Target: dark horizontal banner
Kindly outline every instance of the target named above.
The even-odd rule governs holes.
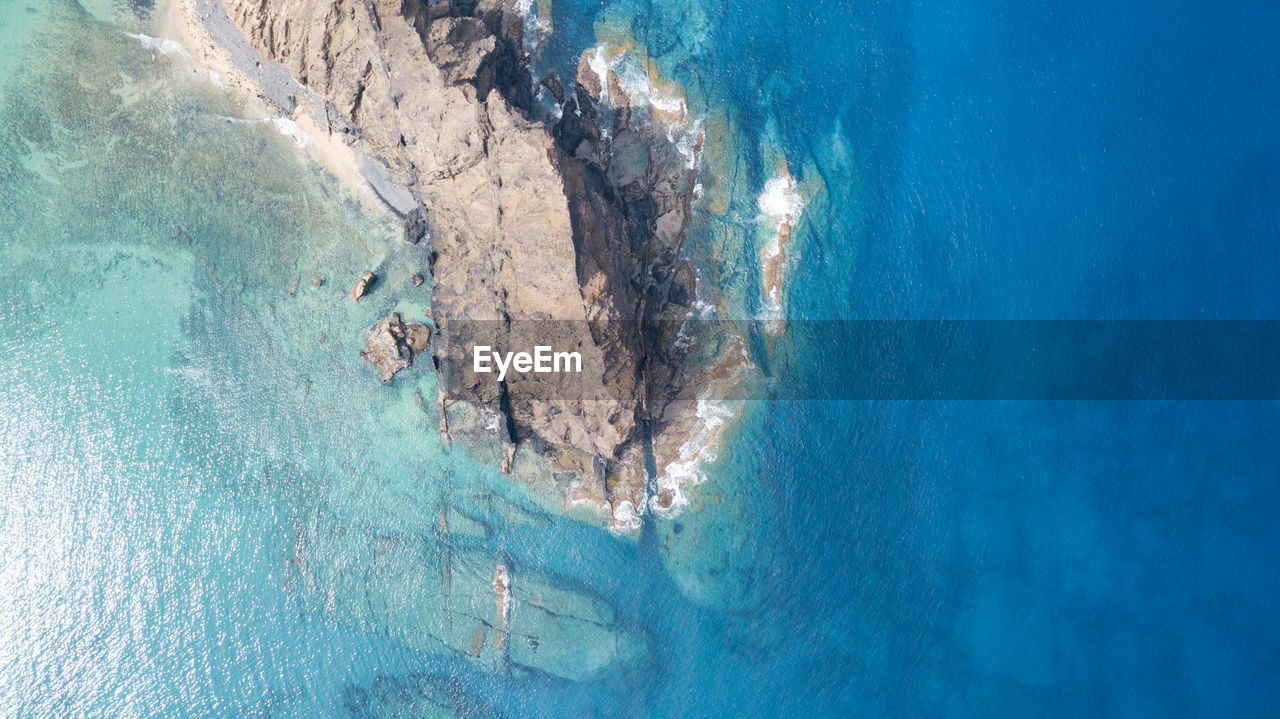
[[[687,368],[719,366],[718,381],[704,384],[700,396],[705,399],[990,400],[1280,400],[1280,321],[789,321],[781,331],[765,322],[692,320],[667,326],[648,326],[648,341],[691,343],[694,348]],[[534,351],[543,342],[551,354],[582,348],[569,340],[586,334],[586,324],[529,321],[504,323],[455,322],[436,340],[451,344],[454,357],[472,363],[474,344],[487,344],[484,379],[496,378],[499,369],[493,355],[498,352]],[[619,399],[593,387],[626,387],[625,383],[596,381],[589,357],[577,382],[555,381],[556,374],[519,373],[511,364],[506,381],[545,380],[522,385],[525,399]],[[723,380],[739,364],[731,361],[737,345],[751,362],[737,383]],[[596,336],[636,333],[636,324],[594,327]],[[474,366],[460,367],[456,359],[450,371],[454,376],[473,375]],[[465,382],[450,382],[455,397],[466,393]],[[588,394],[564,394],[567,386],[588,388]],[[567,362],[540,365],[563,369]],[[535,357],[521,366],[538,365]]]
[[[857,321],[853,322],[792,322],[786,329],[785,364],[773,369],[778,395],[789,398],[892,399],[1260,400],[1280,398],[1280,322],[1264,321]],[[804,356],[815,358],[813,365],[805,366]]]

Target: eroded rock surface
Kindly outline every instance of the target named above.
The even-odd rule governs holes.
[[[666,410],[667,400],[688,391],[681,367],[686,348],[673,337],[694,299],[695,272],[681,254],[697,174],[688,156],[698,148],[677,148],[669,129],[686,121],[683,112],[634,103],[613,71],[598,73],[585,55],[572,91],[546,82],[564,98],[560,120],[551,125],[534,117],[531,80],[523,58],[523,21],[512,2],[441,0],[223,0],[229,15],[249,41],[327,103],[330,129],[382,164],[423,203],[426,218],[410,218],[405,237],[431,238],[433,357],[445,403],[462,399],[497,417],[504,443],[527,443],[575,481],[558,482],[566,503],[597,505],[618,528],[634,528],[646,506],[643,421],[649,421],[657,445],[679,442],[663,434],[688,418]],[[519,352],[540,344],[582,354],[582,374],[507,376],[474,373],[470,353],[474,344]],[[384,365],[393,375],[404,354],[385,343]]]
[[[417,244],[425,240],[430,242],[430,228],[428,215],[425,207],[420,206],[405,216],[404,231],[404,240],[412,244]]]
[[[382,381],[389,382],[397,372],[411,365],[416,354],[429,348],[430,344],[430,327],[420,323],[404,323],[398,313],[393,313],[371,327],[366,336],[365,343],[365,351],[361,353],[361,358],[376,368]]]

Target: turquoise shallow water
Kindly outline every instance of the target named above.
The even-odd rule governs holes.
[[[392,308],[419,317],[427,299],[406,289],[420,256],[397,240],[398,226],[356,204],[271,125],[238,121],[218,89],[178,59],[157,55],[119,30],[146,31],[146,4],[0,1],[0,348],[0,716],[448,716],[593,716],[1258,715],[1277,700],[1280,635],[1275,615],[1280,418],[1273,402],[764,402],[752,403],[685,513],[634,542],[561,516],[466,452],[443,447],[434,429],[431,374],[405,375],[386,388],[357,359],[361,331]],[[1158,22],[1107,7],[1055,7],[1043,15],[1000,3],[610,3],[554,3],[545,62],[570,65],[581,50],[625,30],[640,39],[716,134],[707,156],[706,203],[690,245],[735,308],[759,310],[757,195],[784,155],[806,196],[789,304],[794,317],[1272,317],[1277,306],[1275,238],[1275,57],[1257,28],[1273,27],[1246,5],[1158,14]],[[575,678],[505,672],[443,648],[437,570],[448,566],[462,587],[484,587],[497,560],[525,580],[591,599],[577,610],[614,614],[628,670]],[[600,641],[593,629],[548,623],[566,636],[564,666],[589,666]],[[391,291],[351,304],[344,290],[363,268],[378,268]],[[759,342],[764,361],[822,362],[785,342]]]
[[[426,263],[421,250],[399,243],[397,223],[362,207],[270,124],[240,120],[208,78],[124,33],[148,27],[126,7],[88,12],[69,2],[14,8],[28,22],[6,26],[6,41],[17,59],[4,88],[3,314],[4,451],[4,714],[15,716],[314,716],[388,712],[411,697],[428,712],[424,691],[462,712],[497,706],[626,706],[667,680],[659,669],[681,653],[654,640],[700,626],[702,609],[679,593],[649,542],[643,546],[547,511],[544,500],[499,476],[494,458],[448,450],[435,432],[430,372],[383,387],[357,357],[363,329],[391,309],[422,317],[428,291],[388,293],[357,305],[344,298],[357,267],[377,268],[386,286],[402,286]],[[496,673],[490,659],[467,660],[438,642],[473,583],[482,595],[498,560],[511,567],[517,585],[569,592],[559,607],[616,618],[618,644],[602,641],[593,626],[534,619],[545,655],[567,651],[557,673],[587,682]],[[591,676],[591,667],[620,656],[640,671]],[[455,608],[442,607],[437,571],[450,577]]]
[[[362,671],[354,656],[394,656],[404,650],[308,617],[279,590],[287,537],[303,496],[324,492],[297,479],[311,460],[290,450],[305,445],[302,418],[286,411],[281,387],[298,387],[297,362],[242,310],[281,290],[263,285],[266,274],[292,268],[304,243],[314,253],[387,235],[387,228],[353,214],[321,184],[308,184],[290,147],[272,134],[231,122],[210,94],[166,73],[139,44],[86,18],[74,5],[42,6],[27,38],[20,75],[7,80],[4,114],[4,311],[5,521],[4,715],[11,716],[89,716],[220,715],[276,705],[325,706],[297,689],[307,676],[326,671]],[[303,310],[290,320],[309,340],[307,351],[323,352]],[[243,250],[274,243],[283,251],[266,258]],[[288,647],[324,645],[333,652],[287,652]],[[262,372],[239,372],[230,368],[262,361]],[[235,338],[217,335],[237,323]]]

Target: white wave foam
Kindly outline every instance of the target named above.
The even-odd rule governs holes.
[[[707,479],[702,466],[718,459],[719,437],[728,421],[737,415],[741,405],[741,401],[698,399],[695,412],[699,425],[697,430],[682,444],[677,453],[678,459],[667,464],[657,481],[659,496],[649,497],[649,508],[656,514],[673,514],[689,504],[687,490],[700,484]],[[670,499],[669,504],[664,508],[660,503],[660,495],[665,492]]]
[[[527,57],[536,53],[540,46],[552,31],[552,23],[550,17],[545,17],[535,11],[535,0],[517,0],[515,7],[523,22],[523,51]]]
[[[641,518],[640,514],[630,500],[623,500],[613,508],[610,530],[617,533],[625,533],[639,529],[641,525]]]
[[[678,348],[687,348],[693,346],[697,338],[687,332],[690,322],[694,320],[705,320],[715,315],[718,309],[716,305],[703,299],[699,290],[703,286],[701,272],[695,268],[694,301],[690,308],[685,314],[673,344]]]
[[[688,107],[682,88],[672,81],[656,84],[640,58],[630,51],[610,48],[603,44],[598,44],[588,58],[588,65],[597,76],[601,87],[602,99],[609,101],[610,95],[609,72],[617,78],[618,86],[627,96],[632,107],[648,107],[670,115],[679,122],[683,122],[688,115]]]
[[[305,149],[315,143],[314,139],[305,132],[301,128],[296,122],[289,118],[278,117],[265,120],[272,125],[283,135],[293,140],[299,148]]]
[[[784,170],[768,180],[757,200],[757,206],[762,214],[762,219],[771,222],[779,229],[785,224],[794,227],[804,210],[805,204],[798,191],[798,184],[788,171]]]
[[[765,300],[765,310],[760,318],[765,320],[767,329],[772,335],[781,332],[783,327],[782,289],[787,262],[787,243],[805,208],[805,204],[795,178],[784,168],[766,182],[757,200],[757,206],[761,214],[758,221],[772,228],[772,233],[761,249],[761,267]]]
[[[601,101],[611,104],[623,98],[611,98],[610,75],[616,79],[616,86],[626,97],[626,102],[634,109],[648,108],[651,113],[659,113],[658,119],[666,138],[684,160],[686,168],[693,170],[700,166],[703,117],[691,118],[683,88],[677,82],[661,80],[656,82],[646,66],[645,60],[632,50],[612,48],[602,43],[597,45],[587,56],[587,65],[596,76],[601,90]],[[612,124],[602,119],[600,130],[605,137],[612,137]],[[701,183],[695,186],[695,200],[701,197]]]
[[[699,169],[701,161],[700,143],[703,120],[701,118],[677,127],[669,126],[666,135],[677,151],[685,160],[686,167],[690,170]],[[701,183],[697,183],[694,189],[695,201],[701,198]]]
[[[594,49],[588,60],[588,66],[597,76],[601,89],[601,98],[607,101],[609,97],[609,91],[608,74],[611,67],[609,59],[607,57],[607,50],[606,46],[602,44],[598,44]]]
[[[122,32],[121,34],[138,42],[147,50],[153,54],[153,59],[158,55],[184,58],[189,61],[193,60],[192,56],[182,44],[173,40],[136,33]],[[227,89],[221,75],[211,68],[196,65],[193,69],[196,74],[206,76],[212,84],[220,89]]]
[[[667,87],[655,85],[649,73],[638,60],[627,53],[621,53],[611,64],[621,89],[631,100],[633,106],[645,105],[680,119],[685,118],[688,113],[687,104],[682,92],[674,83]]]
[[[187,55],[185,48],[179,43],[169,39],[153,37],[149,35],[124,32],[124,35],[137,41],[146,49],[154,53],[166,55]]]
[[[687,490],[706,480],[702,467],[718,458],[721,436],[729,421],[736,417],[742,409],[743,400],[712,399],[738,383],[743,373],[756,367],[748,358],[740,338],[735,338],[734,345],[724,356],[721,364],[730,363],[731,370],[708,383],[699,394],[694,414],[696,426],[676,452],[676,459],[666,464],[657,480],[658,494],[649,498],[649,510],[657,514],[672,515],[688,504]],[[670,500],[665,508],[660,501],[664,493]]]

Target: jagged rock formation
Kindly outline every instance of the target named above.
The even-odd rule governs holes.
[[[412,244],[416,244],[424,240],[430,240],[429,221],[425,207],[420,206],[406,215],[404,226],[404,240]]]
[[[389,382],[397,372],[410,366],[418,353],[430,347],[430,329],[427,325],[419,323],[404,323],[398,313],[393,313],[371,327],[365,338],[365,351],[361,353],[361,358],[376,368],[382,381]]]
[[[585,59],[553,128],[535,117],[531,81],[522,54],[523,21],[510,1],[485,0],[223,0],[230,17],[262,55],[285,66],[301,85],[326,100],[331,131],[343,133],[355,147],[382,164],[424,204],[425,214],[411,216],[405,239],[431,238],[433,356],[445,402],[462,398],[501,418],[506,442],[526,443],[577,480],[563,484],[566,502],[588,501],[607,512],[616,526],[629,527],[646,505],[643,420],[656,418],[651,432],[659,444],[666,426],[677,426],[665,404],[683,389],[681,366],[685,350],[673,337],[693,300],[695,271],[680,255],[696,174],[664,129],[685,119],[647,107],[637,110],[612,72],[599,76]],[[474,373],[469,352],[475,344],[514,352],[542,345],[582,354],[582,374],[507,376]],[[544,86],[564,94],[558,80]]]

